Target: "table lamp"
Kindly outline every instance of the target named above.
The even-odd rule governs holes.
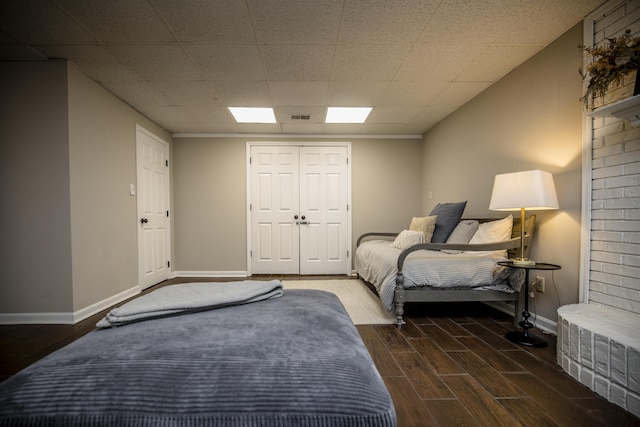
[[[520,210],[520,225],[521,229],[520,240],[520,257],[513,260],[513,266],[533,266],[536,262],[525,258],[524,246],[525,234],[525,210],[547,210],[559,208],[552,174],[541,170],[532,170],[496,175],[495,177],[489,209],[499,211],[515,211]]]

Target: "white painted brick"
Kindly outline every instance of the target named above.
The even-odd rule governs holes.
[[[593,240],[607,241],[616,242],[624,242],[625,233],[621,232],[599,231],[594,231],[591,235]]]
[[[626,367],[627,369],[626,347],[618,342],[611,340],[610,343],[610,368],[612,384],[615,383],[621,386],[626,386],[627,382],[627,374]]]
[[[570,376],[574,378],[575,380],[580,381],[580,376],[581,366],[572,358],[570,361],[569,370],[568,372]]]
[[[627,398],[627,393],[626,389],[617,384],[613,383],[610,384],[609,395],[609,401],[621,407],[626,410]]]
[[[595,377],[595,373],[591,370],[583,367],[581,370],[580,377],[580,382],[584,385],[593,390],[594,386]]]
[[[569,370],[570,362],[570,358],[564,353],[563,353],[561,366],[565,372],[568,372]]]
[[[640,395],[639,395],[632,393],[628,393],[627,398],[627,411],[640,418]]]
[[[610,360],[609,349],[609,339],[600,335],[595,334],[594,339],[595,348],[594,349],[594,353],[595,371],[599,374],[609,378],[610,372],[610,365],[609,358]]]
[[[580,328],[580,362],[583,366],[593,370],[593,335],[591,331],[585,328]]]
[[[579,343],[580,338],[579,325],[575,324],[571,324],[569,332],[569,353],[572,360],[578,361],[580,356],[579,354],[580,348],[580,341]]]
[[[624,198],[622,199],[603,199],[603,207],[606,209],[633,209],[640,208],[640,198]]]
[[[602,377],[597,375],[594,381],[594,391],[601,396],[602,396],[608,400],[609,400],[609,394],[610,382],[606,377]]]
[[[623,176],[607,178],[605,181],[605,187],[610,188],[627,187],[636,186],[640,185],[640,175],[623,175]],[[638,152],[639,156],[639,162],[640,160],[640,152]],[[629,157],[628,153],[625,157]]]
[[[592,213],[592,220],[620,220],[624,218],[625,211],[620,210],[594,210]]]
[[[640,396],[640,349],[628,348],[627,367],[628,378],[627,385],[628,389],[632,392],[636,393]]]

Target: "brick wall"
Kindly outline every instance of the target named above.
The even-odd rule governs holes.
[[[592,136],[591,147],[592,155],[591,230],[588,302],[624,310],[640,315],[640,128],[633,128],[629,122],[611,117],[601,118],[592,118]],[[607,38],[619,36],[627,29],[631,29],[634,36],[640,37],[640,2],[633,0],[607,2],[593,17],[593,45],[604,42]],[[633,90],[634,78],[628,78],[622,87],[612,90],[603,101],[605,105],[631,95]],[[590,25],[585,25],[587,39]]]
[[[558,362],[571,376],[610,401],[640,417],[640,284],[640,128],[633,128],[629,122],[611,117],[601,117],[587,117],[584,177],[590,177],[590,192],[586,200],[583,219],[590,218],[589,243],[587,268],[583,267],[583,280],[581,284],[582,304],[569,305],[558,308]],[[610,0],[585,20],[585,45],[596,45],[621,34],[627,29],[631,29],[634,36],[640,36],[640,2],[636,0]],[[607,105],[629,97],[633,92],[634,78],[629,78],[620,87],[610,90],[604,100],[596,100],[595,105]]]

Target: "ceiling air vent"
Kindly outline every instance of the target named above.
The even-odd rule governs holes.
[[[291,119],[294,120],[310,120],[310,115],[291,115]]]

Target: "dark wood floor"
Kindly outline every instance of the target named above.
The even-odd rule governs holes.
[[[458,304],[416,304],[407,306],[407,324],[399,330],[393,325],[356,326],[389,390],[396,406],[399,427],[416,426],[640,426],[640,420],[595,394],[563,372],[555,361],[555,336],[543,335],[550,342],[547,348],[532,349],[515,345],[504,338],[504,333],[512,329],[512,317],[479,303]],[[0,381],[5,379],[32,363],[93,330],[96,322],[107,313],[102,312],[75,325],[22,325],[0,326]],[[146,293],[160,286],[194,279],[174,279],[151,288]],[[295,275],[284,279],[296,279]]]

